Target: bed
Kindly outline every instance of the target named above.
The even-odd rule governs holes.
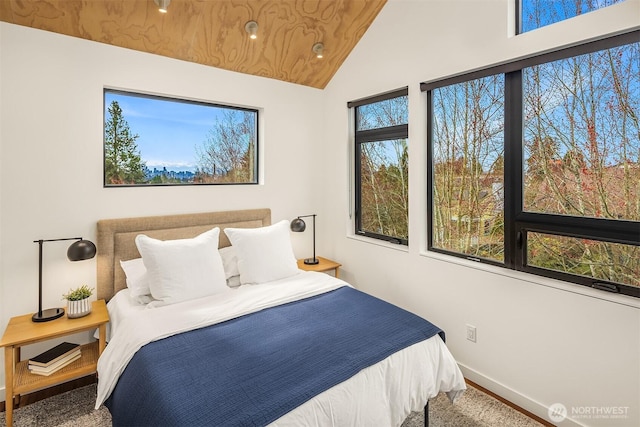
[[[428,400],[444,391],[453,403],[466,388],[462,374],[444,343],[444,332],[428,321],[362,292],[329,274],[298,271],[289,238],[288,220],[272,224],[270,209],[247,210],[104,220],[98,221],[97,296],[107,300],[111,319],[107,347],[98,362],[98,394],[95,407],[105,404],[112,414],[113,425],[350,426],[399,426],[411,411],[425,410],[425,425],[428,422]]]

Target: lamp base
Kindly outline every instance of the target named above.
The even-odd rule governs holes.
[[[32,316],[32,322],[45,322],[53,320],[62,317],[66,311],[62,308],[54,308],[52,309],[41,310],[43,311],[41,313],[37,312]]]
[[[304,264],[309,265],[315,265],[319,264],[319,260],[316,258],[309,258],[304,260]]]

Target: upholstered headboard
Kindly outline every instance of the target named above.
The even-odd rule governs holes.
[[[217,226],[221,229],[219,247],[230,246],[229,242],[222,230],[227,227],[242,228],[253,228],[271,225],[271,214],[270,209],[254,209],[250,210],[227,211],[189,214],[99,220],[97,226],[97,298],[109,300],[119,290],[126,288],[126,279],[119,262],[140,257],[134,239],[139,234],[144,234],[150,237],[162,240],[192,238]]]

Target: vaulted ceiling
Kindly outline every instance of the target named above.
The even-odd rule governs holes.
[[[324,88],[371,24],[387,0],[171,0],[166,14],[160,13],[154,0],[0,0],[0,20],[11,23],[35,28],[229,70],[286,81],[317,88]],[[258,24],[257,38],[253,41],[245,30],[245,23],[255,20]],[[319,60],[311,49],[318,41],[324,44],[324,56]]]

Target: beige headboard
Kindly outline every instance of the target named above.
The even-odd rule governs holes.
[[[97,298],[109,300],[119,290],[126,288],[126,280],[119,262],[140,257],[134,239],[139,234],[144,234],[150,237],[162,240],[192,238],[217,226],[221,229],[219,247],[230,246],[229,242],[222,230],[227,227],[242,228],[253,228],[271,225],[271,214],[270,209],[253,209],[249,210],[227,211],[190,214],[99,220],[97,226]]]

